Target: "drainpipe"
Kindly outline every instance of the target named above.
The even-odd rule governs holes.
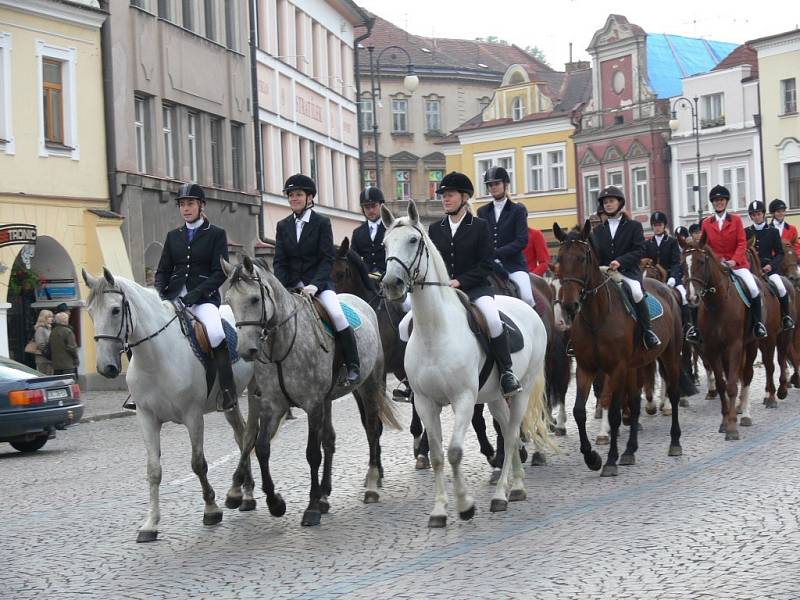
[[[375,23],[375,17],[367,17],[364,21],[367,31],[362,35],[358,37],[354,40],[354,65],[356,89],[357,121],[359,166],[359,189],[363,188],[364,183],[363,146],[363,137],[361,127],[361,91],[359,61],[359,51],[358,49],[359,43],[370,36]],[[372,118],[378,118],[375,114]],[[373,113],[376,111],[373,106]]]
[[[101,49],[104,103],[104,119],[106,134],[106,156],[110,206],[110,210],[116,213],[121,213],[121,204],[117,197],[116,190],[116,137],[115,133],[113,71],[110,13],[101,26]]]
[[[760,154],[761,184],[761,195],[762,201],[766,206],[767,202],[765,188],[764,154],[763,145],[762,118],[760,95],[760,81],[758,84],[759,89],[757,93],[758,111],[759,111],[757,115],[753,115],[755,124],[758,130],[758,138]]]
[[[255,0],[249,0],[249,37],[251,68],[251,84],[255,153],[255,165],[256,185],[258,193],[259,210],[258,225],[258,241],[264,243],[264,210],[263,193],[264,187],[263,182],[261,126],[260,121],[260,111],[258,99],[257,54],[257,47],[258,43],[256,29],[257,9]]]

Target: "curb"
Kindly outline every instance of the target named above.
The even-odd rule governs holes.
[[[120,418],[136,416],[134,411],[124,411],[116,412],[105,414],[94,415],[82,418],[78,423],[88,423]]]

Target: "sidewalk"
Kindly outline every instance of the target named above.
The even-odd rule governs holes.
[[[134,416],[135,412],[123,409],[122,405],[128,395],[128,391],[82,391],[81,396],[81,400],[84,405],[84,413],[80,423],[97,421],[114,418]]]

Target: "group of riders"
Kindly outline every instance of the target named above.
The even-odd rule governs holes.
[[[662,343],[651,328],[642,282],[641,258],[650,258],[667,271],[667,284],[680,292],[686,340],[695,343],[699,341],[683,282],[679,238],[699,240],[704,234],[709,248],[742,280],[750,294],[755,337],[768,335],[762,321],[759,289],[744,256],[748,237],[753,237],[763,270],[779,294],[784,329],[794,328],[785,287],[778,273],[784,252],[781,240],[797,240],[797,229],[784,221],[786,204],[778,198],[769,204],[772,222],[767,225],[764,202],[754,201],[747,206],[752,223],[746,230],[738,216],[727,210],[731,192],[719,184],[708,194],[715,212],[697,225],[676,228],[673,237],[668,234],[666,214],[657,210],[650,218],[654,236],[645,241],[642,224],[624,213],[625,196],[619,188],[609,185],[598,194],[598,224],[592,232],[592,243],[600,265],[617,272],[629,290],[643,334],[643,343],[648,350]],[[472,214],[468,205],[475,192],[470,178],[455,171],[444,176],[435,193],[442,198],[444,217],[430,225],[428,234],[445,261],[450,286],[465,293],[485,318],[503,394],[508,398],[521,388],[513,372],[507,332],[499,316],[489,278],[494,270],[516,283],[520,298],[533,307],[535,302],[524,252],[530,241],[526,207],[509,199],[510,177],[503,167],[490,167],[482,180],[492,200]],[[213,355],[225,411],[234,407],[237,399],[227,344],[219,310],[221,300],[219,290],[225,279],[220,260],[229,256],[225,230],[210,223],[204,211],[206,200],[202,186],[188,182],[180,187],[176,200],[184,225],[168,233],[155,278],[155,287],[161,298],[175,302],[203,324]],[[355,336],[337,298],[331,274],[335,256],[331,221],[313,209],[317,188],[312,178],[298,173],[288,178],[283,188],[292,213],[277,223],[273,269],[278,279],[288,289],[316,297],[329,315],[344,362],[344,384],[356,384],[360,378],[360,365]],[[380,210],[385,198],[379,188],[371,187],[361,192],[360,203],[366,220],[352,234],[352,249],[362,258],[369,273],[379,279],[387,269]],[[406,314],[399,324],[401,342],[408,342],[411,304],[407,297],[402,305]]]

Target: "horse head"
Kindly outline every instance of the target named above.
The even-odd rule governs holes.
[[[784,275],[796,286],[800,285],[800,267],[798,264],[798,258],[794,243],[794,240],[782,240],[782,244],[784,252],[784,257],[781,264]]]
[[[233,265],[223,258],[220,263],[230,285],[225,297],[235,317],[238,336],[237,352],[245,361],[252,361],[257,357],[263,341],[274,326],[276,319],[276,306],[274,300],[274,292],[267,271],[259,267],[249,256],[245,255],[241,264]]]
[[[591,222],[587,219],[583,228],[578,231],[564,232],[557,223],[553,223],[553,231],[555,236],[561,243],[557,257],[556,270],[560,285],[558,301],[563,310],[563,323],[565,327],[569,327],[577,314],[582,302],[596,285],[600,277],[598,263],[591,239]]]
[[[719,260],[707,246],[707,237],[704,231],[701,237],[697,242],[689,240],[682,240],[680,244],[683,250],[682,255],[682,268],[684,284],[687,291],[687,299],[690,305],[697,306],[704,295],[714,290],[722,275],[722,270]]]
[[[130,309],[125,296],[111,272],[104,267],[102,276],[95,278],[82,269],[82,276],[85,283],[90,290],[87,309],[95,329],[96,351],[96,371],[106,378],[116,378],[121,373],[121,353],[123,352],[126,338],[131,332],[133,326]]]
[[[407,212],[407,217],[396,218],[384,203],[381,207],[381,217],[386,230],[384,237],[384,245],[386,249],[386,273],[382,279],[381,286],[386,297],[391,300],[399,300],[418,283],[422,282],[427,271],[428,265],[422,265],[423,261],[430,260],[425,235],[421,229],[419,215],[415,202],[410,200]]]

